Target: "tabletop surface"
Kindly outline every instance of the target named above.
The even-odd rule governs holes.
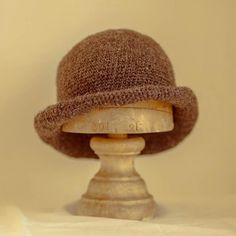
[[[73,204],[68,208],[60,209],[56,211],[32,211],[21,209],[16,206],[5,205],[0,208],[1,217],[0,218],[0,235],[9,236],[41,236],[88,235],[111,235],[115,236],[125,235],[129,236],[154,235],[166,236],[173,235],[177,236],[192,235],[202,236],[219,235],[230,236],[236,235],[236,196],[220,197],[217,201],[213,201],[209,198],[196,198],[189,201],[182,202],[178,201],[170,201],[162,202],[159,206],[159,215],[154,219],[147,221],[136,221],[91,217],[77,216],[69,209],[74,207]]]

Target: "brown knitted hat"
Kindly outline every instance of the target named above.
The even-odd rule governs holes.
[[[66,133],[61,130],[62,125],[74,117],[105,105],[122,105],[147,100],[157,100],[169,102],[173,105],[174,113],[174,122],[175,126],[173,130],[168,132],[158,133],[142,134],[146,142],[146,146],[142,153],[147,154],[156,153],[173,147],[185,138],[191,131],[197,119],[198,113],[197,100],[192,90],[186,87],[176,87],[175,82],[174,75],[171,63],[159,44],[149,37],[131,30],[120,29],[118,30],[108,30],[87,37],[72,48],[59,64],[57,78],[57,94],[58,103],[50,106],[35,116],[35,127],[41,139],[58,150],[70,156],[77,157],[97,157],[89,146],[89,141],[92,135],[86,134]]]

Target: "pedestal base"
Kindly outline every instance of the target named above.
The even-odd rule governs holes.
[[[97,174],[93,178],[90,182],[86,193],[82,197],[78,205],[78,215],[94,216],[135,220],[141,220],[149,218],[153,218],[156,214],[156,204],[152,197],[148,192],[144,181],[135,170],[133,159],[135,155],[139,154],[144,147],[145,144],[143,138],[106,138],[94,137],[91,141],[91,147],[99,156],[101,160],[101,167]]]
[[[116,218],[120,219],[139,220],[150,219],[156,216],[156,205],[152,198],[143,199],[130,201],[98,200],[94,199],[82,198],[79,203],[78,210],[78,215],[94,216],[101,217]]]

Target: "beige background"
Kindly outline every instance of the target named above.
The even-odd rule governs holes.
[[[22,207],[47,211],[52,211],[78,199],[85,190],[88,182],[98,168],[99,162],[86,159],[70,159],[41,142],[33,128],[33,118],[37,112],[56,101],[55,75],[57,65],[62,56],[77,42],[91,33],[110,28],[130,28],[148,34],[159,42],[171,58],[175,69],[177,84],[191,87],[199,98],[200,116],[194,131],[184,142],[174,149],[152,157],[139,158],[136,162],[137,169],[145,179],[152,194],[158,199],[182,199],[193,196],[216,198],[236,194],[236,151],[235,147],[236,115],[235,107],[236,103],[235,41],[236,1],[224,0],[219,1],[163,0],[93,0],[82,1],[76,0],[41,1],[31,0],[0,0],[0,137],[0,203],[8,202]]]

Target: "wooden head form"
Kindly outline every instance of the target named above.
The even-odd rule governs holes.
[[[113,106],[109,106],[94,110],[90,112],[83,115],[78,116],[71,120],[67,123],[63,125],[63,132],[82,133],[86,133],[119,134],[126,134],[163,132],[172,130],[174,126],[173,120],[173,116],[172,105],[168,103],[159,101],[150,100],[148,101],[144,101],[117,107]]]
[[[90,139],[90,147],[99,157],[101,161],[101,165],[99,170],[91,180],[85,194],[83,194],[79,202],[77,211],[79,215],[140,220],[151,218],[156,216],[156,204],[152,196],[148,192],[146,185],[144,181],[137,172],[134,167],[134,156],[139,155],[145,146],[145,141],[141,133],[162,132],[171,130],[174,128],[172,107],[170,104],[158,101],[145,101],[118,107],[114,107],[108,106],[100,109],[94,110],[86,114],[78,116],[63,126],[63,132],[81,133],[108,134],[108,137],[95,136]],[[140,137],[127,138],[127,134],[140,134]]]

